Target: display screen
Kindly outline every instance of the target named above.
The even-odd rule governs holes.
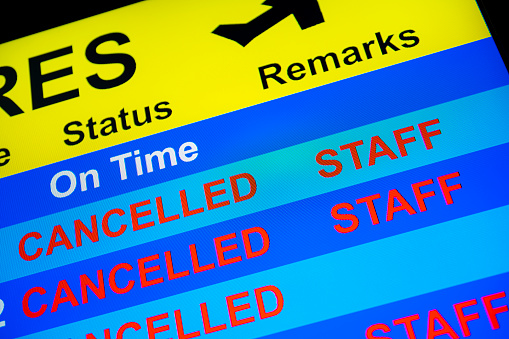
[[[0,45],[0,338],[122,339],[213,338],[383,338],[388,339],[509,338],[509,179],[509,74],[475,0],[438,0],[416,1],[260,0],[174,1],[154,0],[141,2],[12,41]]]

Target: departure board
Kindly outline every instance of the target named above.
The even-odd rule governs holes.
[[[384,339],[509,338],[509,179],[509,74],[476,0],[356,1],[320,0],[198,0],[176,1],[152,0],[141,2],[15,40],[0,45],[0,339],[32,339],[305,338]]]

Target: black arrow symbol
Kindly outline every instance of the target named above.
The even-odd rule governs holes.
[[[267,0],[262,3],[265,5],[272,6],[272,8],[249,22],[244,24],[219,25],[212,33],[234,41],[245,47],[248,43],[261,34],[287,17],[293,14],[301,29],[303,30],[324,22],[324,19],[317,0]]]

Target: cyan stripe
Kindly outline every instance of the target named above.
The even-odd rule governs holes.
[[[304,326],[262,337],[264,339],[325,338],[337,338],[340,331],[342,338],[348,339],[353,338],[364,338],[367,329],[373,325],[383,323],[390,327],[390,332],[384,334],[382,330],[374,331],[374,335],[379,337],[383,336],[395,339],[409,339],[404,324],[393,325],[393,320],[412,315],[419,314],[419,319],[411,322],[417,338],[425,338],[428,331],[428,313],[432,310],[438,310],[442,316],[456,333],[461,336],[462,330],[452,305],[469,300],[476,299],[477,304],[465,308],[465,312],[469,314],[478,313],[479,318],[467,324],[473,338],[509,338],[509,313],[501,313],[496,316],[500,324],[499,329],[493,329],[481,299],[482,297],[506,291],[506,296],[495,299],[492,303],[496,308],[507,304],[507,295],[509,284],[509,272],[499,275],[444,289],[358,312],[330,319]]]

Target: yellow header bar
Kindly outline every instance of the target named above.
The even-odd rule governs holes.
[[[260,0],[177,1],[153,0],[133,5],[1,45],[0,50],[0,149],[8,150],[10,157],[0,152],[0,178],[10,175],[260,103],[488,37],[489,32],[474,0],[381,1],[367,0],[360,2],[329,0],[310,0],[308,8],[293,8],[292,1]],[[219,25],[250,23],[251,24],[218,28]],[[264,15],[264,25],[256,21]]]

